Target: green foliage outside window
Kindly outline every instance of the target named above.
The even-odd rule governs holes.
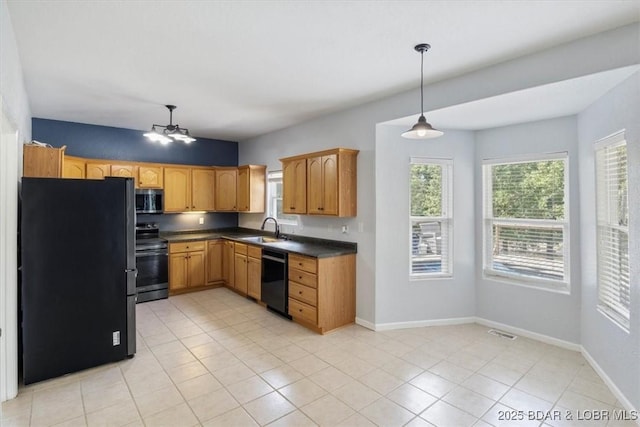
[[[438,217],[442,215],[442,168],[440,165],[426,164],[411,164],[411,216],[417,216]]]
[[[492,168],[493,200],[493,218],[564,219],[564,162],[556,160],[514,164],[496,165]]]

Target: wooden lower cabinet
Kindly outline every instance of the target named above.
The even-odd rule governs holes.
[[[222,270],[224,284],[231,289],[233,289],[235,280],[235,270],[234,263],[235,259],[234,254],[235,253],[234,242],[225,240],[223,244],[223,251]]]
[[[355,322],[355,254],[326,258],[314,258],[293,254],[289,254],[289,313],[295,321],[314,330],[323,334],[344,325]]]
[[[190,242],[170,243],[169,248],[169,289],[170,293],[174,293],[187,290],[191,288],[199,288],[205,286],[206,282],[206,246],[204,241],[194,241]]]
[[[224,281],[223,270],[223,255],[224,241],[220,239],[215,240],[211,240],[207,242],[207,284],[218,284]]]
[[[261,259],[262,249],[258,247],[249,246],[247,261],[247,295],[259,301],[261,300],[261,284],[262,264]]]

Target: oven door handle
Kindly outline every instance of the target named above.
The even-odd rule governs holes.
[[[168,252],[166,251],[146,251],[142,252],[136,252],[135,256],[137,257],[135,258],[141,257],[145,257],[162,255],[164,256],[168,255]]]

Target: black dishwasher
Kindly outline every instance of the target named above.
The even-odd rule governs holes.
[[[287,264],[288,258],[286,253],[262,249],[262,256],[261,300],[271,309],[289,318],[288,313],[288,269]]]

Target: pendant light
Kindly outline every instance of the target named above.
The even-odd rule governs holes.
[[[409,130],[403,133],[402,132],[402,137],[412,139],[428,139],[438,137],[444,134],[443,132],[432,127],[432,125],[427,122],[424,116],[423,84],[423,71],[424,53],[428,51],[432,47],[428,44],[424,43],[415,46],[414,49],[421,54],[421,83],[420,87],[421,93],[421,114],[416,124]]]
[[[196,140],[190,136],[188,129],[182,128],[178,125],[172,125],[172,111],[177,108],[175,105],[164,105],[170,111],[170,124],[165,126],[161,125],[153,124],[151,131],[143,135],[153,142],[159,142],[164,145],[165,145],[174,140],[183,142],[188,144]]]

